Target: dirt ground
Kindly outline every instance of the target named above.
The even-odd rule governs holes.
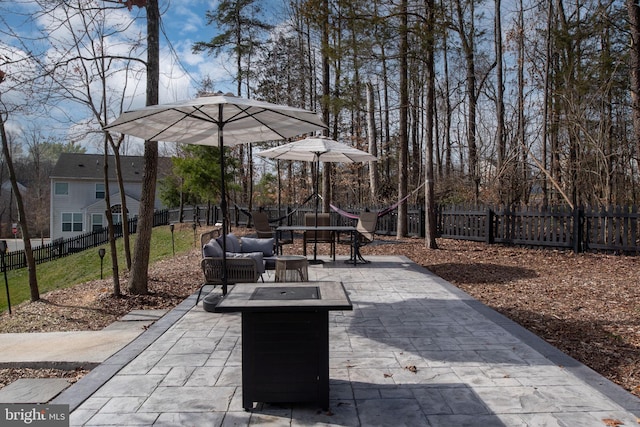
[[[435,273],[489,306],[527,328],[550,343],[636,395],[640,396],[640,257],[599,254],[574,254],[569,251],[521,248],[453,240],[438,239],[439,250],[426,250],[422,239],[407,238],[399,240],[392,237],[378,237],[378,242],[362,248],[363,255],[402,254]],[[94,281],[43,295],[41,301],[16,306],[12,315],[5,313],[0,317],[0,333],[50,331],[99,330],[133,309],[172,308],[198,289],[202,277],[199,268],[200,250],[194,249],[189,253],[159,262],[150,267],[149,280],[150,295],[113,297],[111,280]],[[74,382],[87,371],[66,372],[54,370],[2,369],[0,373],[0,388],[21,377],[64,376]],[[301,244],[285,246],[285,253],[302,253]],[[339,253],[348,254],[348,247],[338,246]],[[126,293],[126,276],[120,283]],[[320,245],[320,254],[327,250],[327,245]]]

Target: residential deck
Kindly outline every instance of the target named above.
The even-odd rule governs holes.
[[[468,295],[402,256],[370,257],[371,264],[354,266],[339,260],[309,267],[310,281],[342,281],[353,303],[353,311],[330,312],[330,411],[324,411],[314,404],[259,404],[249,413],[242,408],[240,314],[213,314],[195,305],[195,294],[150,327],[146,332],[51,402],[70,404],[72,425],[236,426],[253,425],[286,426],[306,425],[351,426],[600,426],[617,420],[625,425],[637,425],[640,414],[640,400]]]

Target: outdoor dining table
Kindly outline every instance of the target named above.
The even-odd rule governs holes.
[[[244,410],[251,411],[254,402],[276,403],[317,402],[324,410],[329,408],[329,321],[328,312],[334,310],[352,310],[352,304],[341,282],[320,281],[316,282],[294,282],[278,284],[250,283],[237,284],[216,307],[214,311],[219,313],[238,312],[242,313],[242,399]]]
[[[351,235],[351,257],[345,262],[357,264],[359,253],[358,239],[356,238],[357,230],[356,226],[333,226],[335,225],[323,226],[292,225],[290,226],[280,226],[276,228],[277,237],[279,240],[284,232],[292,232],[321,231],[329,231],[334,232],[337,237],[341,233],[347,233]]]

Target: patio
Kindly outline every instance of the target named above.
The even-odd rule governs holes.
[[[353,303],[353,311],[329,312],[331,410],[323,411],[316,405],[257,405],[250,413],[242,408],[240,314],[217,314],[205,312],[192,296],[153,325],[142,335],[51,402],[69,404],[72,410],[71,425],[219,425],[224,426],[265,424],[279,426],[320,424],[341,426],[374,425],[484,426],[559,425],[602,426],[607,419],[634,426],[640,413],[640,400],[535,336],[404,257],[370,257],[371,264],[354,266],[345,264],[343,259],[309,267],[309,279],[313,281],[342,281]],[[273,274],[264,280],[273,281]]]

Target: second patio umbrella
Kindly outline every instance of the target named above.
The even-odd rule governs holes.
[[[273,159],[307,161],[316,163],[315,192],[316,199],[315,210],[317,225],[317,216],[319,208],[319,197],[318,193],[319,183],[319,162],[342,162],[351,163],[355,162],[376,161],[378,158],[371,154],[324,136],[314,136],[265,150],[258,153],[260,156]],[[314,261],[316,254],[316,248],[314,245]]]

